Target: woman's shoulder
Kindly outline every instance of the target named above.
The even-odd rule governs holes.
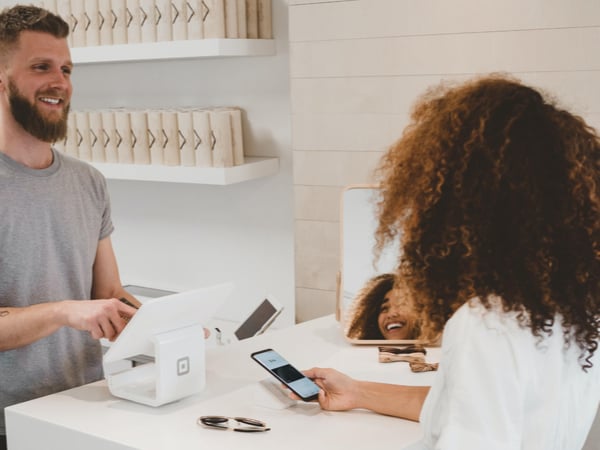
[[[501,311],[499,307],[495,305],[496,299],[490,307],[485,306],[478,297],[475,297],[466,302],[456,310],[446,324],[446,333],[447,329],[462,328],[467,325],[478,325],[485,319],[487,322],[499,320]]]
[[[499,298],[494,297],[489,299],[486,306],[479,298],[473,298],[463,304],[453,315],[447,323],[444,329],[443,341],[462,339],[494,339],[500,336],[506,337],[508,336],[511,340],[522,339],[530,340],[534,338],[531,332],[520,324],[517,312],[509,311],[504,311]]]

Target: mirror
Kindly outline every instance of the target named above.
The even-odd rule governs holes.
[[[397,265],[399,242],[395,241],[387,245],[376,264],[374,260],[375,231],[377,226],[376,206],[380,189],[374,185],[354,185],[348,187],[342,192],[340,225],[341,231],[341,267],[339,275],[336,313],[342,325],[346,339],[354,343],[368,344],[414,343],[418,332],[417,323],[414,316],[406,305],[407,299],[406,289],[400,279],[396,280],[395,269]]]

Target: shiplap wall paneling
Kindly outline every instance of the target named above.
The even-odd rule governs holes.
[[[290,76],[295,205],[296,315],[300,321],[335,311],[335,276],[339,263],[339,206],[334,193],[342,190],[344,185],[372,182],[372,172],[384,150],[399,137],[408,120],[411,107],[418,96],[430,86],[445,82],[461,81],[474,75],[492,72],[510,72],[522,80],[553,92],[564,106],[580,114],[593,126],[600,126],[600,3],[595,0],[577,0],[571,3],[560,0],[503,1],[487,0],[425,0],[417,2],[404,0],[289,0]]]

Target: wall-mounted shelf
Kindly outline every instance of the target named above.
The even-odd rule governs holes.
[[[107,179],[184,183],[218,185],[228,185],[260,178],[276,174],[279,169],[279,158],[246,157],[243,165],[226,168],[215,168],[151,165],[124,164],[92,163],[92,165],[102,172]]]
[[[198,40],[166,41],[148,43],[112,45],[88,47],[77,47],[71,49],[71,56],[74,63],[79,64],[84,64],[114,62],[177,59],[227,57],[242,56],[267,56],[274,55],[276,51],[275,41],[271,39],[202,39]]]

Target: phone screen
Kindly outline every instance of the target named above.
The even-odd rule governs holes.
[[[277,310],[266,298],[257,308],[235,332],[236,337],[240,340],[255,336],[269,321],[277,312]]]
[[[277,378],[303,400],[307,401],[317,398],[318,394],[320,388],[311,380],[305,376],[274,350],[270,349],[266,349],[252,354],[251,357]]]

